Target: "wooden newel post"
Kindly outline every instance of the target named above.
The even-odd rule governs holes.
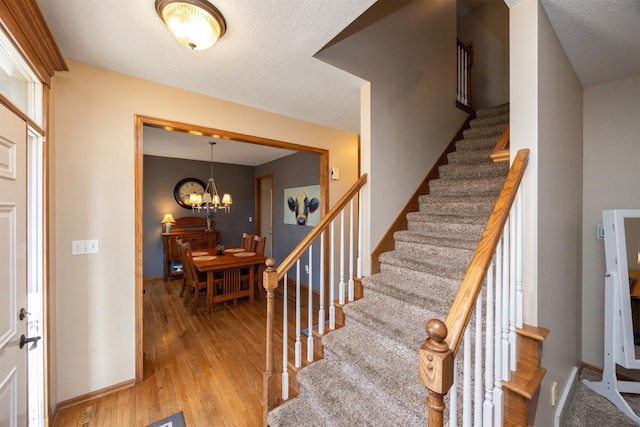
[[[443,427],[444,397],[451,387],[453,383],[454,355],[445,341],[448,333],[447,326],[440,320],[436,319],[432,319],[427,322],[426,327],[428,338],[419,350],[419,376],[422,382],[428,390],[427,404],[428,408],[428,423],[429,427]]]
[[[275,408],[278,404],[277,385],[277,377],[274,366],[274,302],[275,291],[278,286],[278,272],[274,269],[275,261],[271,257],[266,260],[267,269],[263,272],[263,286],[266,290],[267,312],[266,341],[266,365],[263,377],[263,422],[265,427],[268,427],[267,416],[271,409]]]

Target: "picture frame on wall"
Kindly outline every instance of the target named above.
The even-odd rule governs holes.
[[[320,185],[311,185],[311,186],[284,188],[284,224],[306,226],[312,227],[318,224],[320,220]]]

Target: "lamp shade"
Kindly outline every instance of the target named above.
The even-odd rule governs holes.
[[[163,225],[164,224],[169,223],[174,223],[176,222],[172,215],[173,214],[167,213],[169,214],[165,214],[162,220]]]
[[[211,4],[205,0],[156,0],[155,4],[157,12],[179,43],[194,50],[203,50],[209,48],[223,35],[226,30],[226,23],[221,13]]]

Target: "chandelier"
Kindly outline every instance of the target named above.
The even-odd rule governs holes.
[[[217,143],[214,141],[210,141],[210,176],[203,195],[196,194],[192,194],[189,201],[192,205],[192,209],[199,211],[203,209],[209,214],[210,212],[214,213],[221,210],[229,214],[232,201],[232,196],[228,193],[224,193],[221,199],[218,192],[213,175],[213,146]]]

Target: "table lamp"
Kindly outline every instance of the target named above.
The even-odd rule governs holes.
[[[162,224],[165,224],[165,233],[171,233],[172,222],[173,223],[177,222],[173,218],[172,214],[168,213],[169,214],[165,214],[162,220]]]

